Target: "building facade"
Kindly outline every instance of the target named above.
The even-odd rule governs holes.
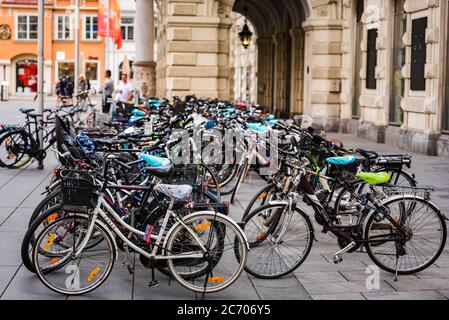
[[[0,82],[8,81],[11,95],[35,94],[37,88],[37,0],[0,0]],[[44,27],[45,39],[44,61],[45,68],[44,73],[45,81],[44,90],[46,94],[54,94],[56,80],[63,76],[69,76],[74,80],[74,42],[75,38],[74,5],[74,0],[45,0],[45,23]],[[101,81],[104,70],[104,59],[105,55],[104,40],[97,35],[97,23],[98,1],[88,0],[80,0],[80,19],[79,28],[80,50],[80,74],[84,75],[94,87]]]
[[[444,0],[186,0],[156,0],[159,20],[157,27],[158,56],[157,63],[157,96],[165,96],[193,94],[223,99],[241,98],[241,83],[237,84],[242,52],[235,49],[236,29],[232,12],[243,14],[255,28],[257,53],[252,65],[256,70],[257,103],[283,115],[308,114],[314,119],[314,125],[328,130],[352,133],[379,142],[392,142],[402,149],[434,155],[449,155],[449,94],[448,29],[449,1]]]

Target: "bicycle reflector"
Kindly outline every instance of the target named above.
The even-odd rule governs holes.
[[[208,220],[204,222],[196,226],[195,225],[195,230],[198,231],[203,231],[211,226],[212,223]]]
[[[44,245],[44,249],[47,250],[52,246],[55,239],[56,235],[55,233],[52,233],[47,240],[47,241]]]
[[[225,281],[224,277],[218,276],[214,276],[216,277],[212,277],[208,279],[208,282],[211,283],[221,283]]]
[[[97,276],[100,271],[100,269],[101,268],[97,267],[96,268],[92,270],[92,271],[89,275],[87,279],[88,282],[90,282]]]

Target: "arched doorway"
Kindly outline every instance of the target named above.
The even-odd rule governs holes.
[[[38,73],[38,69],[37,60],[35,56],[29,55],[31,56],[21,56],[14,59],[13,66],[13,83],[12,83],[15,93],[20,94],[33,94],[37,92],[37,87],[38,81],[37,77]]]
[[[263,0],[237,0],[233,3],[232,10],[241,14],[251,21],[257,34],[257,97],[258,104],[283,117],[288,117],[294,114],[299,114],[303,113],[304,89],[304,33],[301,25],[310,13],[310,6],[308,0],[281,0],[277,1]]]

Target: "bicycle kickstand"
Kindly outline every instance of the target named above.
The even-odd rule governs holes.
[[[155,272],[154,267],[153,265],[151,269],[152,271],[152,280],[149,282],[148,286],[151,287],[155,287],[159,285],[159,284],[158,280],[155,280]]]

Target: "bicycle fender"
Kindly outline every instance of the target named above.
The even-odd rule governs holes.
[[[195,212],[184,217],[183,218],[184,221],[196,216],[206,214],[212,214],[217,216],[229,222],[237,228],[237,230],[241,230],[243,235],[246,247],[248,251],[250,250],[249,243],[246,235],[240,226],[232,219],[222,214],[213,212],[214,211],[198,211],[200,212]],[[181,223],[177,222],[168,232],[166,236],[165,235],[164,243],[163,247],[165,248],[167,244],[167,239],[169,239],[171,235],[174,231]]]

